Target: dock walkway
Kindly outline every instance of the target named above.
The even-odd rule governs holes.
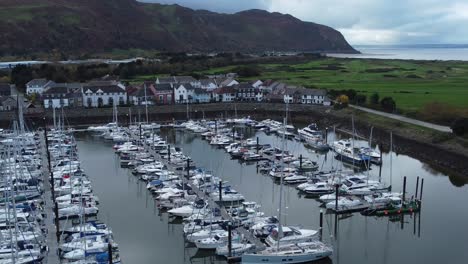
[[[47,233],[46,241],[48,249],[47,255],[44,258],[43,263],[48,263],[52,264],[61,263],[58,253],[59,253],[59,247],[58,243],[56,239],[56,228],[54,218],[54,204],[52,198],[51,188],[50,181],[50,172],[48,167],[47,154],[47,150],[45,144],[45,139],[44,135],[41,135],[42,157],[42,170],[44,191],[43,195],[44,207],[44,212],[46,216],[44,220],[45,226]]]
[[[147,152],[157,158],[162,162],[170,169],[172,169],[172,171],[176,171],[176,174],[185,186],[186,183],[196,194],[200,198],[208,202],[210,208],[216,208],[220,210],[222,218],[233,222],[233,217],[226,211],[225,207],[215,202],[208,196],[196,186],[192,185],[185,176],[185,172],[181,172],[176,170],[170,162],[166,159],[164,159],[153,149],[148,144],[144,143],[143,146]],[[254,244],[258,251],[262,250],[266,248],[265,244],[261,242],[259,238],[255,237],[250,231],[241,226],[236,228],[236,231],[240,233],[249,243]],[[132,134],[132,138],[138,140],[138,135]]]

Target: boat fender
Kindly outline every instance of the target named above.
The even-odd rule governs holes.
[[[273,231],[274,227],[274,226],[271,225],[267,227],[267,231],[270,233]]]

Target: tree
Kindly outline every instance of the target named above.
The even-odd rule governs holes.
[[[356,95],[354,99],[354,103],[358,105],[361,105],[365,104],[365,103],[367,99],[368,98],[364,95]]]
[[[240,77],[251,77],[258,76],[261,74],[261,70],[258,66],[254,65],[250,65],[246,66],[240,66],[233,69],[233,72],[237,72]]]
[[[452,123],[451,128],[454,134],[458,136],[462,136],[468,133],[468,118],[458,118]]]
[[[374,105],[378,105],[379,103],[379,94],[377,93],[375,93],[371,95],[370,100],[370,104]]]
[[[396,108],[396,104],[392,97],[386,97],[382,99],[380,103],[383,110],[389,112],[393,112]]]
[[[337,101],[340,105],[341,104],[347,105],[349,102],[349,98],[348,96],[343,94],[343,95],[338,96]]]

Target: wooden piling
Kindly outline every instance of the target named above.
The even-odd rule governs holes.
[[[219,184],[219,202],[222,202],[222,182],[220,179]]]
[[[419,201],[422,202],[423,189],[424,179],[424,178],[421,179],[421,183],[420,196]]]
[[[168,145],[168,160],[170,163],[171,159],[171,152],[170,145]]]
[[[323,232],[323,212],[324,211],[320,210],[320,214],[319,223],[320,227],[319,232],[319,236],[321,242],[323,238],[322,234]]]
[[[259,151],[259,137],[256,137],[256,152],[258,155]]]
[[[404,176],[403,183],[403,193],[402,200],[403,204],[405,202],[406,194],[406,176]]]
[[[415,199],[417,200],[418,195],[419,183],[419,176],[417,176],[416,186]]]
[[[113,258],[112,245],[110,241],[108,244],[108,250],[109,260],[109,264],[113,264]]]
[[[228,225],[228,257],[232,257],[232,226],[230,222]]]

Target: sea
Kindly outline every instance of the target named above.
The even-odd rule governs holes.
[[[361,52],[361,54],[341,54],[331,53],[326,55],[333,57],[346,58],[360,58],[383,59],[392,59],[415,60],[433,60],[448,61],[453,60],[464,61],[468,61],[468,44],[419,44],[415,45],[356,45],[352,47]]]

